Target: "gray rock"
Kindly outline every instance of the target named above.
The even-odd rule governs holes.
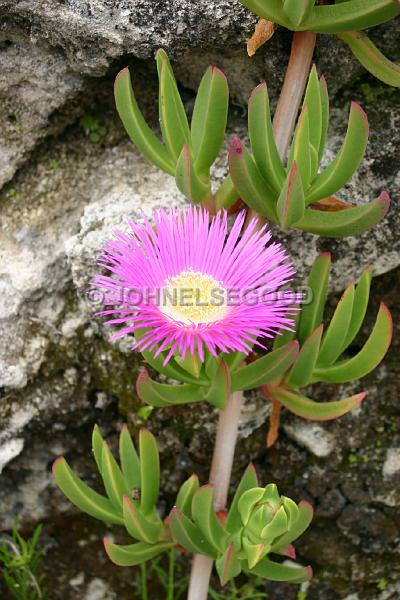
[[[337,442],[331,433],[318,424],[301,420],[297,420],[293,425],[286,424],[284,427],[286,434],[292,439],[297,442],[318,457],[326,457],[333,451]]]

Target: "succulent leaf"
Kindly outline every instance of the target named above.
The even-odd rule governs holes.
[[[174,540],[184,548],[194,553],[199,553],[213,558],[217,558],[217,552],[214,546],[207,541],[205,536],[201,531],[198,526],[193,523],[189,518],[182,513],[175,507],[172,510],[169,517],[169,527]]]
[[[128,532],[133,538],[149,544],[154,544],[159,540],[163,530],[163,526],[161,521],[159,518],[150,520],[149,518],[146,518],[138,508],[135,502],[130,499],[129,496],[124,496],[123,501],[123,516],[125,526]]]
[[[323,253],[315,260],[310,272],[307,283],[312,293],[311,303],[303,306],[301,313],[298,331],[298,338],[302,344],[322,322],[328,287],[331,258],[330,253]]]
[[[146,122],[138,106],[132,87],[130,75],[128,68],[124,68],[117,76],[115,83],[115,97],[116,105],[119,115],[130,138],[142,154],[151,162],[170,175],[174,175],[175,171],[175,164],[164,145],[160,142]]]
[[[285,229],[286,229],[297,222],[303,217],[305,208],[303,185],[296,161],[294,161],[283,186],[277,204],[277,213],[280,225]]]
[[[325,332],[321,345],[317,363],[318,366],[329,366],[333,364],[341,354],[344,348],[344,344],[349,329],[354,300],[355,290],[354,283],[347,287],[340,300],[331,319],[330,323]]]
[[[213,497],[214,493],[213,486],[209,484],[201,487],[195,492],[192,501],[192,515],[194,521],[209,543],[219,551],[223,551],[228,536],[226,531],[219,521],[213,507]]]
[[[273,552],[279,552],[281,548],[284,548],[296,539],[301,536],[311,523],[313,516],[313,508],[307,501],[301,501],[298,506],[298,512],[297,517],[294,522],[291,523],[289,531],[283,535],[272,545],[271,550]]]
[[[391,19],[400,14],[400,7],[395,0],[370,0],[366,3],[365,0],[349,0],[346,2],[342,2],[331,5],[315,6],[310,16],[301,26],[301,30],[314,31],[318,33],[334,33],[355,30],[359,30],[375,26],[383,23]]]
[[[204,394],[204,399],[217,408],[223,410],[227,403],[230,391],[230,373],[224,360],[220,360],[218,366],[216,373],[212,380],[211,380],[209,389]]]
[[[325,78],[321,76],[319,81],[320,89],[321,113],[321,135],[318,156],[320,162],[325,148],[329,124],[329,99],[328,90]]]
[[[323,329],[323,325],[319,325],[306,339],[300,349],[300,351],[291,368],[288,374],[285,378],[285,383],[291,387],[302,387],[307,385],[312,378],[312,374],[318,358],[319,351]]]
[[[209,178],[204,180],[200,178],[195,169],[190,154],[188,146],[184,144],[181,152],[177,161],[176,168],[175,178],[178,189],[183,193],[185,197],[193,203],[200,203],[211,195],[211,191]]]
[[[121,470],[113,456],[106,442],[103,442],[102,461],[102,475],[104,486],[108,496],[116,509],[118,510],[122,509],[123,497],[124,495],[129,493],[130,491],[126,481],[122,474]]]
[[[241,523],[241,519],[238,507],[239,500],[245,492],[253,488],[258,487],[257,475],[253,465],[251,463],[245,471],[237,488],[233,500],[232,500],[225,525],[227,530],[232,533],[240,527]]]
[[[232,390],[248,390],[270,382],[284,373],[288,369],[295,359],[298,353],[298,342],[293,341],[278,349],[270,352],[253,362],[239,369],[232,374]]]
[[[370,287],[372,276],[370,269],[366,269],[363,273],[356,287],[355,291],[354,300],[350,323],[346,338],[343,347],[343,349],[347,348],[355,338],[361,327],[365,317],[368,304]]]
[[[225,585],[229,581],[235,577],[240,574],[241,570],[240,562],[237,557],[235,551],[234,544],[230,544],[222,556],[219,557],[216,561],[216,568],[220,579],[221,585]]]
[[[277,193],[280,192],[286,177],[285,170],[276,147],[275,139],[273,133],[268,94],[267,86],[264,81],[254,89],[250,97],[248,105],[248,128],[251,146],[255,163],[264,179],[271,183]]]
[[[337,34],[339,38],[347,44],[364,68],[377,78],[387,84],[396,87],[400,87],[400,65],[391,61],[383,55],[367,35],[360,31],[349,31]]]
[[[60,457],[53,463],[53,472],[57,485],[68,499],[81,510],[97,519],[101,520],[107,523],[123,524],[122,511],[116,510],[112,502],[108,499],[93,490],[78,477],[75,474],[69,466],[64,457]]]
[[[124,425],[121,432],[119,442],[119,452],[122,472],[130,490],[142,487],[141,486],[140,475],[140,463],[139,458],[129,433],[128,427]]]
[[[98,470],[101,475],[102,469],[102,459],[103,445],[104,441],[101,435],[99,427],[95,425],[93,430],[92,437],[92,449],[95,459]]]
[[[154,509],[159,494],[160,474],[160,467],[158,450],[155,438],[148,430],[142,429],[139,435],[140,467],[141,473],[140,477],[141,483],[140,508],[141,512],[145,515],[151,514]]]
[[[302,583],[310,580],[312,576],[312,572],[311,567],[295,567],[289,566],[272,561],[267,558],[263,558],[255,567],[246,569],[247,572],[272,581],[282,581],[294,583]]]
[[[310,14],[315,3],[315,0],[283,0],[283,8],[287,16],[290,20],[296,27],[300,25]]]
[[[191,509],[193,496],[199,487],[199,481],[197,475],[193,475],[188,479],[187,479],[181,487],[178,493],[176,501],[176,508],[186,516],[190,518],[192,513]]]
[[[113,563],[123,567],[135,566],[153,558],[162,552],[171,548],[175,544],[168,542],[161,542],[157,544],[149,544],[144,542],[140,542],[129,545],[119,545],[111,543],[106,537],[104,540],[104,546],[107,554]]]
[[[392,321],[390,313],[384,303],[381,303],[374,327],[368,339],[361,350],[353,357],[349,359],[340,361],[329,367],[325,368],[316,368],[313,375],[315,380],[339,383],[343,383],[363,377],[377,367],[384,357],[390,344],[392,336]]]
[[[229,153],[229,161],[230,175],[237,191],[246,204],[263,216],[275,222],[277,221],[275,209],[276,199],[276,193],[264,179],[260,173],[258,168],[253,159],[248,152],[242,145],[238,138],[233,138]]]
[[[204,388],[191,384],[171,385],[159,383],[151,379],[147,371],[143,370],[137,378],[136,387],[139,398],[143,401],[152,406],[159,407],[197,402],[204,400]]]
[[[199,86],[195,102],[191,123],[191,132],[192,146],[195,158],[195,170],[200,173],[207,172],[217,157],[223,142],[225,133],[228,110],[229,93],[227,81],[225,76],[219,69],[210,66],[207,70],[202,79]]]
[[[332,420],[344,415],[359,405],[365,397],[366,393],[361,393],[338,401],[326,402],[316,402],[297,392],[282,388],[275,388],[270,391],[271,395],[294,414],[303,418],[318,421]]]

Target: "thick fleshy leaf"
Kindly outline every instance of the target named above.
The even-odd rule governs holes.
[[[306,192],[306,203],[309,204],[332,195],[344,186],[351,178],[357,169],[364,155],[368,140],[368,135],[369,129],[367,117],[365,113],[357,103],[352,102],[351,105],[347,131],[342,146],[334,160],[320,173],[311,186]]]
[[[271,395],[280,402],[289,410],[296,415],[306,419],[322,421],[335,419],[343,415],[360,405],[366,395],[364,392],[338,401],[326,402],[316,402],[299,393],[282,388],[275,388],[271,391]]]
[[[247,572],[272,581],[279,581],[295,583],[302,583],[310,580],[312,576],[312,572],[311,567],[294,567],[281,564],[272,561],[267,558],[263,558],[253,569],[246,569]]]
[[[145,515],[151,514],[158,499],[160,480],[160,467],[158,450],[156,441],[154,437],[148,430],[142,429],[139,435],[139,446],[140,456],[141,478],[140,511]]]
[[[351,318],[350,324],[343,347],[344,349],[348,347],[354,339],[362,326],[367,309],[372,275],[370,269],[366,269],[363,273],[356,287]]]
[[[154,544],[159,540],[163,530],[163,526],[161,520],[152,518],[153,519],[146,518],[137,507],[136,502],[133,502],[128,496],[124,496],[123,501],[123,516],[125,526],[128,532],[133,538],[150,544]]]
[[[226,530],[233,533],[241,527],[241,518],[238,509],[238,503],[243,493],[250,489],[258,487],[257,475],[254,467],[251,463],[245,471],[237,488],[233,499],[231,503],[227,518],[225,525]]]
[[[248,128],[251,146],[254,159],[259,170],[264,179],[271,184],[278,194],[279,193],[285,180],[286,175],[282,162],[278,153],[273,133],[268,94],[267,86],[264,81],[254,89],[250,97],[248,105]]]
[[[361,64],[372,74],[378,79],[391,86],[400,87],[400,65],[391,61],[383,55],[367,35],[359,31],[350,31],[338,34],[338,37],[348,45]]]
[[[176,507],[184,514],[191,519],[191,511],[192,501],[194,493],[198,490],[199,486],[199,481],[197,475],[193,474],[180,488],[176,500]]]
[[[290,20],[295,26],[299,26],[310,14],[315,3],[315,0],[283,0],[283,8],[287,16]]]
[[[128,485],[131,490],[140,488],[140,465],[139,458],[130,435],[127,425],[124,425],[121,432],[119,440],[119,450],[122,473]]]
[[[117,545],[112,543],[105,537],[104,542],[105,550],[111,561],[120,566],[134,566],[150,560],[162,552],[171,548],[175,545],[170,542],[163,542],[156,544],[148,544],[144,542],[140,542],[130,545]]]
[[[199,378],[202,366],[200,359],[196,352],[193,356],[188,352],[183,360],[180,354],[173,358],[179,366],[196,380]]]
[[[322,132],[322,113],[321,90],[320,82],[318,78],[317,70],[314,64],[310,73],[306,90],[304,103],[308,106],[308,112],[311,117],[309,120],[309,137],[310,143],[316,152],[315,160],[311,160],[311,173],[310,182],[314,179],[318,169],[319,161],[319,153],[321,144]]]
[[[344,31],[359,30],[375,26],[385,22],[393,18],[400,13],[400,8],[398,4],[395,0],[359,0],[349,0],[346,2],[342,2],[331,5],[315,6],[313,9],[309,18],[301,24],[300,30],[314,31],[318,33],[335,33]]]
[[[137,379],[136,386],[137,393],[141,400],[152,406],[160,407],[197,402],[204,400],[204,388],[191,384],[170,385],[166,384],[161,384],[151,379],[147,371],[143,370],[139,375]]]
[[[301,220],[296,223],[296,228],[323,236],[334,237],[345,237],[359,235],[368,230],[379,222],[386,214],[390,205],[390,200],[386,192],[382,192],[377,199],[367,204],[358,206],[335,212],[315,210],[310,208],[306,209],[304,216]]]
[[[198,553],[215,558],[217,557],[217,551],[207,540],[205,536],[195,524],[175,507],[171,512],[168,519],[169,526],[173,539],[181,546],[187,550],[194,553]]]
[[[292,341],[296,338],[300,319],[301,311],[297,311],[293,317],[294,324],[293,326],[293,330],[280,330],[276,336],[274,340],[273,346],[273,350],[280,348],[285,345]]]
[[[281,549],[290,544],[303,534],[303,532],[307,529],[311,522],[313,517],[313,508],[307,501],[301,501],[298,506],[298,515],[296,521],[291,526],[290,530],[278,539],[271,547],[271,552],[281,552]]]
[[[243,492],[238,502],[238,510],[243,525],[247,525],[252,513],[253,509],[257,503],[263,499],[265,493],[265,489],[260,487],[255,487],[257,488],[252,488]]]
[[[68,499],[81,510],[95,518],[103,521],[107,523],[123,524],[123,520],[121,511],[115,509],[111,501],[93,490],[76,475],[69,466],[64,457],[60,457],[53,463],[53,472],[57,485]]]
[[[222,556],[217,559],[216,564],[216,569],[220,579],[221,585],[225,585],[229,581],[235,577],[240,574],[241,570],[240,562],[237,557],[235,551],[234,544],[230,544]]]
[[[324,310],[327,294],[331,261],[331,255],[328,253],[323,253],[315,260],[311,269],[308,279],[307,284],[311,291],[312,295],[310,303],[304,305],[301,312],[300,321],[298,329],[298,335],[301,345],[322,322]]]
[[[235,187],[229,174],[224,180],[216,192],[214,197],[217,210],[224,209],[228,210],[232,208],[241,199]]]
[[[156,57],[159,80],[159,108],[160,124],[163,138],[170,155],[174,160],[178,160],[184,144],[190,145],[190,132],[187,117],[185,111],[168,57],[164,50],[159,49],[157,53]]]
[[[172,175],[175,173],[175,164],[164,145],[160,142],[146,122],[137,104],[132,87],[130,75],[128,68],[124,68],[117,76],[115,83],[115,97],[116,105],[119,115],[130,138],[144,156],[151,162],[157,166],[162,170]]]
[[[293,25],[283,9],[283,5],[282,0],[240,0],[241,3],[257,15],[263,18],[283,26],[289,29],[293,28]]]
[[[310,141],[310,120],[309,111],[307,103],[304,103],[298,122],[295,132],[291,149],[288,161],[288,165],[292,165],[292,162],[296,162],[302,182],[304,191],[308,189],[311,177],[311,164]]]
[[[102,455],[104,439],[102,438],[99,427],[95,425],[93,430],[92,437],[92,449],[95,459],[99,473],[101,474],[102,470]]]
[[[194,521],[206,538],[209,543],[221,552],[224,550],[228,535],[224,528],[221,524],[216,515],[213,505],[213,500],[214,490],[212,484],[201,486],[194,494],[192,502],[192,517]]]
[[[331,367],[315,369],[313,376],[315,381],[326,381],[330,382],[341,383],[362,378],[376,368],[385,356],[391,341],[392,335],[392,319],[389,311],[383,302],[380,307],[374,327],[368,339],[361,350],[353,357],[349,359],[340,361]]]
[[[298,353],[299,347],[297,341],[292,341],[278,349],[270,352],[253,362],[237,370],[232,376],[232,390],[249,390],[272,381],[284,373],[291,365],[295,359]]]
[[[117,510],[122,509],[123,496],[130,492],[128,485],[122,474],[121,470],[113,456],[106,442],[103,443],[102,460],[102,477],[107,494],[113,504]]]
[[[355,290],[354,282],[344,292],[337,306],[324,335],[321,345],[317,363],[317,366],[331,366],[341,354],[343,350],[351,319],[354,300]]]
[[[296,223],[298,221],[303,217],[305,208],[303,187],[301,178],[296,162],[293,162],[292,166],[288,174],[277,202],[277,213],[280,225],[285,229]]]
[[[288,374],[285,378],[285,383],[291,387],[304,387],[311,381],[312,375],[318,356],[323,329],[323,325],[319,325],[305,341],[301,348],[299,353]]]
[[[188,146],[184,144],[176,165],[175,179],[178,188],[184,195],[188,199],[193,203],[200,203],[210,196],[211,192],[209,178],[201,179],[197,174],[190,156],[190,152]]]
[[[268,545],[260,543],[261,544],[252,544],[243,536],[243,549],[246,556],[249,568],[253,568],[268,552],[270,547],[269,543]]]
[[[194,106],[191,124],[191,132],[192,146],[195,158],[195,169],[200,173],[207,172],[217,157],[224,139],[228,110],[229,93],[227,81],[225,76],[220,70],[215,67],[210,66],[207,70],[202,79],[199,86]]]
[[[260,214],[275,222],[277,221],[275,208],[276,200],[276,193],[263,178],[253,159],[242,145],[238,138],[233,138],[229,153],[229,161],[230,175],[236,189],[240,196],[246,204]]]
[[[230,374],[226,364],[223,360],[220,360],[217,371],[210,384],[209,390],[204,395],[204,399],[214,406],[221,410],[225,408],[230,392]]]
[[[290,530],[298,520],[300,513],[299,508],[295,502],[291,499],[282,495],[281,499],[287,515],[288,521],[288,529]]]
[[[321,136],[318,154],[318,162],[320,162],[324,151],[326,142],[329,124],[329,98],[327,86],[324,76],[321,76],[319,81],[320,89],[321,113]]]
[[[281,506],[277,511],[274,516],[272,520],[262,529],[261,533],[261,537],[265,539],[274,539],[278,537],[284,533],[288,528],[288,517],[285,510],[284,506]]]

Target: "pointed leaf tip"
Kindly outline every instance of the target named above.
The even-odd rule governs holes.
[[[56,469],[58,464],[60,464],[60,462],[65,461],[65,457],[63,456],[59,456],[53,461],[52,468],[52,472],[54,476],[55,470]]]

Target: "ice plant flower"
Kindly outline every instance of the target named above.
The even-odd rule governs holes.
[[[293,292],[277,291],[293,277],[294,269],[286,253],[280,244],[271,242],[271,234],[266,225],[258,230],[255,218],[244,229],[245,211],[238,214],[229,232],[226,212],[221,212],[212,218],[205,209],[191,206],[182,209],[158,210],[153,213],[154,225],[144,216],[141,223],[129,222],[130,232],[115,231],[115,238],[106,243],[98,264],[109,273],[95,276],[94,285],[105,290],[104,309],[100,314],[112,317],[107,323],[123,325],[115,338],[142,330],[139,340],[134,344],[133,349],[152,351],[155,357],[168,348],[165,364],[177,352],[184,360],[187,353],[198,355],[203,363],[206,349],[213,355],[235,351],[249,352],[256,338],[271,337],[280,329],[290,329],[292,325],[290,314],[296,301]]]

